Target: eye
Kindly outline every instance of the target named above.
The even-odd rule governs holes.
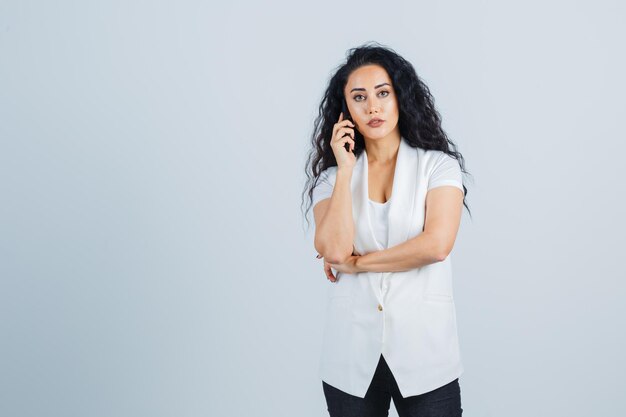
[[[386,97],[390,94],[389,91],[385,90],[383,90],[379,92],[379,95],[384,94],[382,97]],[[357,95],[356,95],[352,98],[356,101],[363,101],[357,98],[361,97],[365,97],[363,95],[359,94]]]

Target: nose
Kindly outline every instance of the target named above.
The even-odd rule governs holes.
[[[370,101],[369,113],[372,114],[376,114],[380,111],[380,107],[377,101],[371,100],[373,101]]]

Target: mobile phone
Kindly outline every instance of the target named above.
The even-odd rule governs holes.
[[[353,122],[353,121],[347,107],[347,104],[345,99],[346,98],[342,99],[342,111],[344,120],[347,119]],[[344,146],[347,152],[350,152],[350,144],[346,143]]]
[[[347,107],[347,104],[345,99],[346,98],[342,99],[342,108],[343,118],[346,119],[350,120],[352,123],[353,121]]]

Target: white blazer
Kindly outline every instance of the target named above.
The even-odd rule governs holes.
[[[401,272],[366,272],[355,274],[337,273],[338,282],[327,281],[329,286],[328,299],[319,366],[319,375],[322,380],[345,392],[363,398],[371,382],[382,352],[396,380],[403,397],[421,394],[437,388],[459,377],[463,371],[458,341],[455,306],[452,287],[451,258],[450,254],[444,261]],[[411,147],[402,137],[396,163],[389,212],[388,247],[392,247],[420,234],[423,230],[425,215],[425,200],[429,179],[437,162],[443,157],[453,158],[443,152]],[[351,181],[353,216],[355,223],[354,249],[361,255],[384,249],[376,240],[371,224],[368,206],[368,162],[365,149],[357,159]],[[438,185],[460,185],[457,180],[445,180]]]

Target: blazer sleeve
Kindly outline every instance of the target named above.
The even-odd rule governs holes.
[[[312,198],[312,208],[320,201],[331,197],[334,187],[336,176],[336,171],[337,167],[329,167],[321,173],[317,183],[313,189]]]
[[[462,172],[458,160],[442,151],[440,156],[435,163],[430,175],[428,183],[428,190],[441,186],[448,185],[455,186],[463,190],[462,179]]]

